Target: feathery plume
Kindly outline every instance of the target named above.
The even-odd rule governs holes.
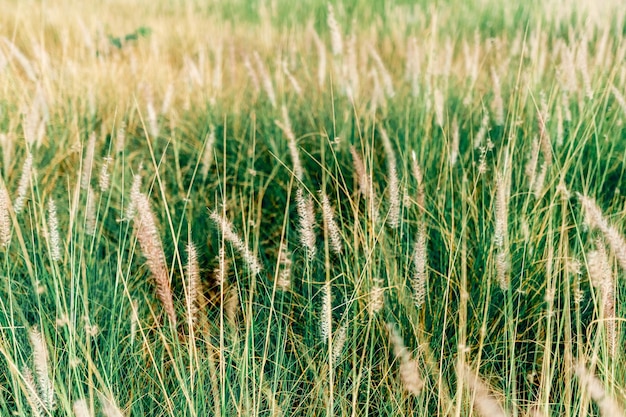
[[[347,326],[347,322],[345,322],[334,332],[332,344],[333,342],[332,350],[333,364],[336,365],[340,357],[346,342]]]
[[[325,282],[322,288],[322,301],[320,315],[320,337],[323,342],[327,342],[332,330],[332,295],[330,282]]]
[[[8,246],[10,241],[11,223],[10,211],[11,203],[10,197],[3,180],[0,175],[0,246],[4,247]]]
[[[8,174],[8,169],[11,165],[14,160],[14,150],[16,141],[15,139],[15,135],[11,133],[0,133],[0,147],[2,150],[3,164],[3,168],[5,175]]]
[[[616,227],[612,225],[605,219],[601,210],[592,198],[579,194],[579,198],[584,212],[586,221],[588,225],[601,231],[605,237],[616,257],[620,266],[624,270],[626,270],[626,242]]]
[[[40,332],[35,327],[29,331],[29,338],[33,351],[33,361],[35,370],[37,377],[37,383],[39,390],[40,397],[43,407],[47,412],[51,412],[55,407],[55,398],[53,384],[49,377],[48,354],[47,347]]]
[[[489,112],[485,111],[478,131],[474,139],[474,148],[477,149],[482,146],[489,128]]]
[[[244,67],[246,68],[249,77],[252,82],[254,89],[254,90],[257,95],[260,90],[260,83],[257,74],[250,61],[248,56],[246,55],[244,58]]]
[[[45,122],[41,114],[39,106],[34,102],[23,116],[23,127],[25,140],[30,147],[41,144],[40,143],[45,132]]]
[[[209,169],[213,161],[213,152],[216,140],[215,126],[211,124],[205,143],[204,152],[203,150],[202,161],[201,176],[204,182],[207,177]]]
[[[124,151],[126,144],[126,124],[123,120],[117,130],[115,149],[116,153],[120,153]]]
[[[17,196],[14,202],[14,211],[17,215],[22,211],[25,205],[26,200],[28,192],[28,189],[30,185],[33,168],[33,155],[29,152],[23,164],[17,190]]]
[[[576,65],[582,77],[584,91],[586,96],[589,100],[593,98],[593,92],[588,67],[588,56],[587,39],[583,37],[576,55]]]
[[[422,221],[420,224],[413,254],[413,261],[414,271],[412,283],[414,294],[415,307],[420,308],[423,304],[425,300],[427,279],[428,279],[427,264],[428,260],[427,247],[427,241],[428,237],[425,223]]]
[[[115,403],[115,401],[106,397],[103,394],[99,393],[98,394],[99,399],[102,406],[102,412],[105,417],[125,417],[121,411]]]
[[[561,82],[563,90],[569,92],[567,93],[578,91],[577,83],[576,70],[574,56],[573,52],[563,41],[559,44],[561,47],[561,57],[560,74],[562,74],[563,78]]]
[[[496,188],[494,240],[494,244],[497,252],[495,262],[497,277],[500,287],[504,292],[509,286],[509,281],[508,272],[509,268],[508,243],[508,206],[509,192],[508,181],[500,174],[497,178]]]
[[[311,196],[306,197],[305,199],[302,188],[298,187],[296,193],[296,201],[299,220],[299,231],[301,244],[307,248],[307,255],[309,260],[311,260],[315,257],[317,250],[316,246],[315,225],[315,215],[313,202]]]
[[[569,95],[567,91],[563,90],[561,98],[562,102],[562,106],[564,114],[564,119],[567,123],[571,123],[572,121],[572,115],[570,107]]]
[[[109,166],[112,161],[111,155],[104,158],[103,163],[100,170],[99,179],[99,188],[102,193],[107,192],[110,186],[110,175],[108,170]]]
[[[328,12],[327,23],[329,27],[331,38],[331,42],[332,52],[334,56],[338,56],[342,55],[343,51],[343,44],[341,32],[339,25],[335,17],[334,11],[332,6],[329,2],[328,7]]]
[[[417,184],[417,205],[421,213],[425,210],[425,195],[423,181],[423,175],[418,163],[416,154],[413,149],[411,154],[412,160],[412,172]]]
[[[368,307],[371,315],[375,315],[383,309],[384,305],[384,291],[382,279],[378,277],[374,277],[372,280],[372,286],[370,290]]]
[[[575,368],[575,372],[579,380],[579,382],[584,388],[587,394],[598,406],[601,417],[622,417],[626,415],[626,411],[620,405],[606,390],[603,385],[604,385],[596,376],[585,367],[583,363],[579,363]]]
[[[419,49],[416,38],[413,36],[409,38],[407,45],[406,65],[405,72],[405,79],[411,83],[411,92],[413,97],[418,97],[420,90],[419,82],[420,70],[420,60]]]
[[[141,178],[140,172],[141,170],[141,165],[138,171],[139,172],[133,175],[133,180],[130,191],[129,195],[129,199],[125,214],[125,219],[129,221],[135,217],[136,209],[136,202],[140,198]]]
[[[615,280],[605,247],[599,238],[596,242],[596,250],[592,251],[587,254],[587,261],[589,277],[592,284],[599,292],[602,305],[601,311],[606,331],[608,349],[611,354],[614,354],[617,346],[617,339],[615,317],[615,307],[614,294]]]
[[[505,247],[508,233],[508,203],[509,193],[507,183],[503,175],[498,175],[496,182],[495,211],[495,219],[494,244],[499,248]]]
[[[370,53],[374,61],[377,70],[381,77],[385,93],[388,98],[394,97],[395,93],[392,78],[390,74],[386,68],[380,56],[376,50],[372,45],[370,48]]]
[[[459,370],[460,376],[470,389],[474,391],[473,400],[474,407],[479,414],[485,417],[508,417],[501,405],[485,382],[466,364],[462,363]]]
[[[536,175],[532,190],[534,195],[537,199],[541,197],[544,186],[545,178],[547,174],[548,168],[548,164],[544,162],[542,165],[538,175]]]
[[[61,243],[60,238],[58,221],[56,204],[54,199],[51,196],[48,201],[48,233],[50,249],[50,255],[53,261],[60,261],[62,257],[61,252]]]
[[[255,275],[259,274],[262,268],[255,254],[251,251],[248,248],[244,242],[234,230],[234,227],[230,221],[215,211],[210,213],[210,217],[217,225],[222,233],[224,239],[230,242],[241,254],[245,263],[252,274]]]
[[[253,56],[255,63],[257,67],[257,70],[260,75],[264,90],[268,97],[273,107],[276,107],[276,98],[273,85],[271,78],[264,65],[258,53],[259,52],[254,51]]]
[[[347,47],[347,56],[344,65],[344,71],[347,76],[347,88],[346,95],[352,100],[359,96],[360,89],[358,56],[357,47],[357,37],[353,34],[348,38]]]
[[[283,132],[286,137],[290,153],[292,160],[294,173],[296,177],[299,181],[303,181],[304,171],[301,163],[300,158],[299,152],[297,147],[295,135],[294,135],[291,124],[287,107],[283,105],[282,108],[283,118],[283,122],[275,121],[275,123]]]
[[[31,408],[32,413],[33,417],[41,417],[45,413],[42,400],[38,392],[37,387],[33,375],[31,371],[27,366],[22,369],[22,375],[26,388],[27,399]]]
[[[322,203],[323,218],[326,235],[330,240],[330,247],[338,256],[343,252],[343,244],[340,230],[335,220],[334,210],[327,195],[321,189],[319,192]]]
[[[214,274],[216,280],[216,284],[221,288],[226,284],[226,278],[228,274],[228,264],[225,255],[225,250],[223,242],[219,247],[217,257],[218,261],[218,265],[215,269]]]
[[[200,291],[200,274],[198,260],[197,250],[193,242],[189,241],[186,248],[187,254],[187,259],[186,276],[187,280],[186,293],[186,300],[188,316],[188,321],[190,326],[194,325],[196,321],[199,307],[198,306],[198,299]]]
[[[302,89],[300,85],[294,76],[289,69],[286,61],[283,61],[282,66],[283,71],[285,75],[290,83],[294,91],[298,96],[302,96]]]
[[[311,32],[313,40],[317,47],[318,59],[318,84],[320,88],[324,87],[325,82],[326,78],[327,68],[326,49],[324,45],[319,36],[313,27],[311,27]]]
[[[291,284],[291,270],[292,264],[291,253],[288,251],[286,241],[280,248],[278,263],[279,263],[279,268],[278,279],[276,284],[279,289],[283,291],[287,291]]]
[[[402,337],[396,327],[392,323],[387,323],[387,327],[394,352],[395,357],[400,361],[400,379],[405,390],[406,391],[416,396],[420,394],[424,386],[417,359],[412,358],[410,353],[404,344]]]
[[[96,231],[96,199],[95,192],[91,186],[92,185],[88,185],[85,210],[86,210],[85,229],[85,233],[90,236],[94,236]]]
[[[12,41],[5,37],[2,37],[2,39],[8,47],[9,51],[16,59],[24,71],[25,75],[31,80],[29,81],[36,82],[38,78],[36,74],[30,61]]]
[[[389,182],[389,207],[388,224],[393,228],[398,228],[400,221],[401,200],[400,193],[400,183],[397,172],[397,163],[395,153],[389,137],[385,129],[381,126],[379,126],[384,149],[387,159],[387,163]]]
[[[172,326],[176,326],[176,318],[166,261],[153,212],[152,212],[148,197],[138,191],[134,197],[134,204],[136,208],[136,212],[134,224],[138,240],[143,254],[147,261],[147,265],[151,272],[156,285],[156,293],[163,306]]]
[[[223,310],[227,321],[231,326],[235,326],[237,323],[237,319],[238,313],[241,309],[240,306],[241,306],[236,284],[228,286],[226,293],[224,297],[224,305]]]
[[[350,152],[352,156],[355,169],[357,176],[357,180],[359,184],[359,189],[361,194],[366,197],[370,196],[371,194],[372,183],[366,170],[365,165],[361,157],[357,152],[354,146],[352,144],[350,147]]]
[[[95,151],[96,140],[96,136],[95,132],[92,132],[89,137],[87,144],[83,161],[83,166],[81,180],[81,188],[86,191],[91,181]]]
[[[90,414],[89,408],[86,401],[83,399],[79,399],[74,402],[73,406],[73,410],[75,417],[91,417],[91,412]]]

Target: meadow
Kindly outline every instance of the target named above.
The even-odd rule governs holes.
[[[595,3],[583,0],[508,2],[501,0],[382,1],[258,0],[107,0],[100,2],[10,0],[3,2],[0,23],[0,413],[4,416],[454,416],[625,416],[626,406],[625,297],[626,227],[626,8],[617,0]]]

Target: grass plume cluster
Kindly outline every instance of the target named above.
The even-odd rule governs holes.
[[[73,4],[55,0],[6,4],[0,22],[0,415],[83,416],[325,415],[562,416],[623,415],[626,383],[624,276],[626,265],[626,188],[626,12],[619,1],[551,0],[510,5],[503,1],[390,2],[318,1],[150,1]]]

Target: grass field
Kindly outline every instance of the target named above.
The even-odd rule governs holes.
[[[387,2],[137,0],[92,2],[5,0],[0,26],[0,416],[411,416],[624,416],[626,400],[625,299],[626,246],[626,10],[620,1],[531,1],[512,4],[503,0]]]

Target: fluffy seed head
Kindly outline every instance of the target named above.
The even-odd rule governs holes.
[[[414,149],[411,154],[412,158],[412,172],[416,182],[417,188],[417,195],[416,197],[419,210],[423,213],[425,209],[425,196],[422,171],[418,163],[416,154]]]
[[[373,280],[372,285],[369,296],[369,301],[368,306],[370,314],[374,315],[378,313],[383,309],[384,305],[384,291],[382,279],[375,277]]]
[[[103,161],[100,171],[99,176],[99,188],[102,193],[108,191],[110,184],[110,180],[109,167],[112,160],[111,156],[107,156]]]
[[[200,292],[200,275],[197,251],[195,245],[190,241],[187,246],[187,259],[186,276],[187,280],[186,295],[186,300],[189,323],[192,327],[197,318],[198,310],[198,300]]]
[[[585,215],[585,219],[588,225],[601,231],[609,244],[620,266],[624,270],[626,270],[626,241],[617,228],[609,223],[605,218],[601,210],[593,199],[583,195],[578,195]]]
[[[5,186],[4,182],[0,177],[0,246],[5,247],[9,244],[10,240],[11,222],[10,212],[11,202],[10,197],[8,191]]]
[[[303,181],[304,171],[300,159],[300,157],[296,142],[295,136],[293,132],[289,116],[286,106],[282,106],[283,118],[283,122],[275,121],[276,125],[282,130],[286,137],[293,165],[293,170],[296,177],[299,181]]]
[[[418,236],[415,245],[413,256],[413,261],[414,273],[412,283],[414,293],[415,307],[420,308],[423,304],[425,300],[427,280],[428,279],[427,266],[428,257],[427,250],[427,234],[426,225],[422,222],[418,230]]]
[[[41,417],[45,413],[42,400],[38,391],[36,383],[32,373],[30,369],[25,366],[22,370],[22,374],[26,387],[26,391],[27,397],[31,410],[33,417]]]
[[[329,27],[331,38],[331,44],[333,55],[337,56],[342,55],[343,51],[343,44],[341,32],[339,25],[335,17],[334,11],[332,6],[329,2],[328,7],[328,15],[327,22]]]
[[[331,286],[329,282],[326,282],[322,288],[322,299],[320,315],[320,337],[323,342],[327,342],[332,330],[332,297]]]
[[[326,235],[329,239],[331,249],[339,256],[343,250],[343,243],[340,230],[335,220],[334,210],[327,195],[321,190],[319,192],[322,203],[323,218]]]
[[[114,400],[106,397],[102,394],[98,393],[99,398],[102,406],[102,412],[105,417],[125,417],[121,411],[116,404]]]
[[[216,224],[219,228],[225,240],[230,242],[241,254],[245,263],[249,270],[254,275],[259,274],[262,268],[255,254],[249,250],[245,243],[238,234],[234,231],[234,227],[230,221],[215,211],[210,213],[210,217]]]
[[[346,341],[347,327],[347,322],[343,323],[335,332],[333,336],[332,346],[333,350],[333,363],[336,364],[340,357],[344,347]]]
[[[578,378],[580,384],[585,390],[587,395],[597,404],[600,411],[600,415],[604,417],[622,417],[626,415],[626,411],[620,405],[606,390],[603,383],[591,372],[585,367],[583,363],[579,363],[575,368],[575,372]]]
[[[29,333],[29,337],[33,352],[33,362],[37,377],[37,383],[42,404],[45,409],[50,412],[55,408],[56,404],[54,390],[52,382],[49,376],[48,353],[47,347],[40,332],[34,327]]]
[[[411,354],[405,346],[402,337],[397,329],[393,324],[387,323],[387,328],[389,332],[390,341],[391,341],[396,358],[400,361],[400,379],[405,390],[411,394],[416,396],[420,395],[424,385],[417,360],[411,357]]]
[[[468,387],[474,393],[473,398],[473,403],[474,407],[479,414],[484,417],[507,417],[507,415],[492,391],[486,383],[480,378],[478,374],[471,369],[466,363],[461,364],[459,371],[460,376]]]
[[[258,73],[260,74],[263,87],[273,107],[276,107],[276,97],[273,85],[271,78],[264,65],[257,51],[255,51],[253,55],[257,69]]]
[[[143,254],[147,261],[147,265],[151,272],[156,285],[156,293],[163,306],[172,326],[176,326],[176,317],[165,258],[154,215],[151,209],[149,200],[147,196],[141,193],[136,194],[134,203],[136,210],[136,214],[134,224],[136,230],[136,234]]]
[[[277,284],[278,288],[283,291],[287,291],[291,285],[291,270],[292,264],[291,253],[288,251],[286,242],[280,248],[278,264],[279,262],[279,270]]]
[[[50,251],[50,255],[53,261],[60,261],[62,256],[61,253],[61,244],[57,214],[56,204],[53,198],[51,196],[48,201],[48,228]]]
[[[140,174],[141,168],[140,166],[138,173],[133,176],[133,180],[130,191],[128,204],[126,208],[125,219],[129,221],[135,217],[136,209],[136,201],[140,200],[141,176]]]
[[[298,188],[296,194],[297,209],[299,220],[299,226],[300,242],[307,250],[307,255],[309,260],[312,260],[315,256],[317,252],[315,229],[316,225],[315,220],[315,215],[313,202],[311,196],[306,197],[305,199],[302,188]]]
[[[91,415],[87,402],[83,399],[79,399],[74,402],[73,406],[73,410],[75,417],[91,417]]]
[[[14,211],[17,215],[23,210],[27,198],[28,190],[30,185],[33,168],[33,155],[29,152],[25,160],[22,168],[17,190],[17,196],[14,202]]]

